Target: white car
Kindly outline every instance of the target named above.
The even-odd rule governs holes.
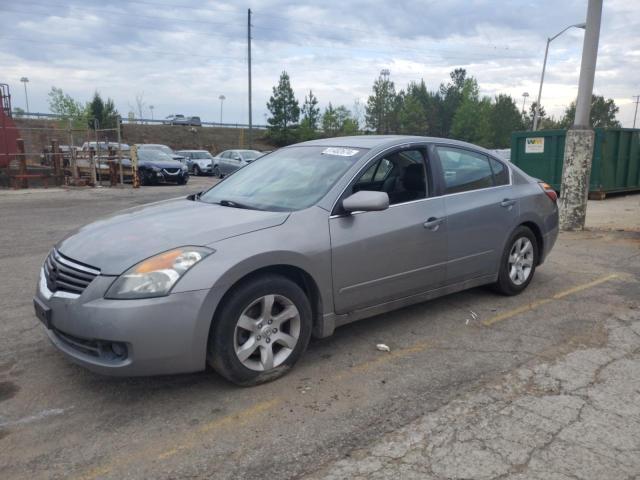
[[[196,176],[201,175],[210,175],[213,170],[214,157],[207,150],[180,150],[175,153],[186,158],[186,164],[190,173]]]

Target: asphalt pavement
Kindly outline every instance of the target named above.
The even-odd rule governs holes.
[[[0,193],[0,470],[2,479],[164,479],[351,478],[595,478],[632,478],[640,472],[640,388],[636,380],[640,377],[640,232],[598,229],[561,235],[553,252],[522,296],[506,298],[482,287],[345,326],[328,339],[312,341],[308,352],[289,376],[255,388],[236,388],[210,371],[186,375],[127,379],[98,376],[68,362],[51,346],[34,315],[31,302],[41,264],[53,243],[78,226],[124,208],[199,191],[214,181],[196,177],[186,186],[58,190]],[[389,345],[389,353],[375,349],[378,343]]]

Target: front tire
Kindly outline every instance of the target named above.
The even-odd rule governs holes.
[[[208,361],[215,371],[230,381],[241,386],[250,386],[274,380],[286,374],[300,358],[308,346],[312,328],[312,315],[310,303],[303,290],[293,281],[278,275],[262,275],[246,282],[235,288],[224,301],[220,309],[216,314],[208,342]]]
[[[533,278],[538,262],[539,249],[536,238],[532,231],[528,228],[524,226],[520,226],[513,233],[509,239],[502,256],[499,271],[498,281],[494,285],[494,290],[504,295],[511,296],[518,294],[525,290]]]
[[[216,165],[213,169],[213,176],[218,178],[222,178],[222,176],[219,167]]]
[[[200,169],[198,165],[195,165],[193,168],[193,172],[194,176],[200,176],[201,174],[201,173]]]

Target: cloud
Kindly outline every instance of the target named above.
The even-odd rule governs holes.
[[[478,79],[482,94],[508,93],[520,101],[522,92],[530,93],[529,102],[536,97],[546,38],[572,23],[584,21],[587,0],[551,1],[428,0],[418,1],[350,1],[299,2],[288,0],[256,0],[251,3],[253,14],[253,109],[255,122],[264,122],[265,105],[282,69],[288,71],[299,100],[312,88],[324,106],[329,102],[350,106],[355,99],[365,100],[381,68],[389,68],[398,89],[410,82],[424,78],[429,88],[436,89],[452,69],[461,66]],[[50,4],[45,0],[25,0],[0,7],[4,26],[0,38],[7,47],[0,51],[1,80],[12,85],[15,106],[24,106],[19,77],[29,76],[31,110],[47,111],[46,94],[54,84],[79,99],[88,100],[95,90],[115,100],[118,110],[126,115],[137,94],[144,92],[145,103],[154,105],[156,118],[175,113],[198,115],[207,120],[219,120],[219,94],[225,94],[225,122],[247,122],[246,9],[235,2],[147,0],[108,2],[71,0],[64,4]],[[636,75],[640,68],[640,20],[629,1],[611,0],[605,2],[595,92],[615,99],[621,107],[619,118],[630,127],[633,114],[631,96],[640,93]],[[552,42],[542,100],[548,112],[557,116],[576,97],[583,32],[574,28]]]

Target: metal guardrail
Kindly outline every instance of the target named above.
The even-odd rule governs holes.
[[[14,119],[59,119],[63,120],[67,118],[57,114],[46,113],[30,112],[29,113],[13,111],[12,113]],[[169,121],[162,119],[137,118],[131,119],[123,116],[121,120],[123,124],[144,124],[167,125],[172,125]],[[249,124],[237,123],[226,123],[202,121],[201,123],[203,127],[236,128],[249,128]],[[252,128],[262,130],[267,129],[268,125],[252,125]],[[177,126],[189,126],[187,125],[174,125]]]

